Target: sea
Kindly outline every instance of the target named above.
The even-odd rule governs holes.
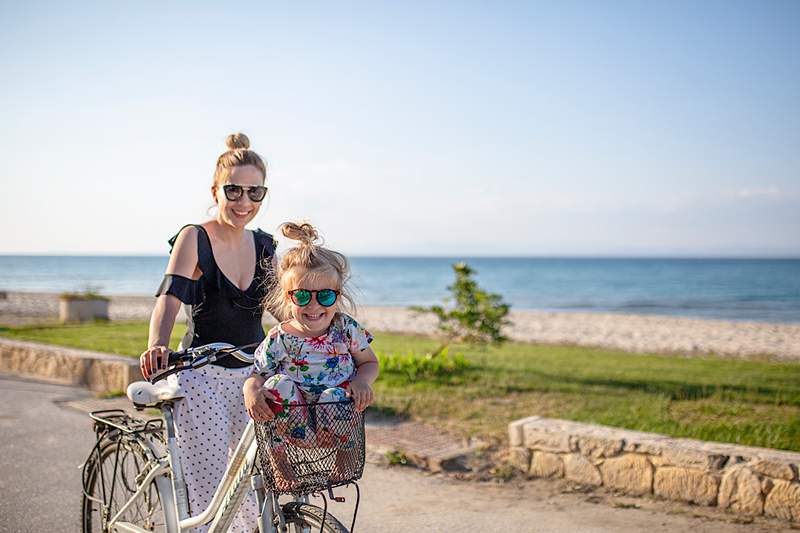
[[[393,306],[428,305],[443,302],[454,279],[452,264],[464,261],[476,271],[475,278],[481,288],[500,295],[513,309],[567,312],[603,312],[633,314],[653,314],[685,317],[792,323],[800,323],[800,259],[615,258],[470,257],[352,257],[352,284],[358,301],[365,305]],[[0,255],[0,291],[57,292],[92,289],[108,295],[152,295],[162,278],[167,262],[167,256],[18,256]]]

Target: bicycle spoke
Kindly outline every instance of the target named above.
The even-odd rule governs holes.
[[[106,519],[111,519],[127,504],[137,491],[137,477],[142,471],[149,470],[148,464],[136,442],[129,442],[122,443],[108,443],[99,459],[99,468],[95,462],[96,471],[92,473],[91,495],[106,502]],[[120,521],[128,522],[150,531],[165,531],[166,527],[165,520],[155,483],[150,483],[146,490],[131,502],[120,517]],[[103,532],[106,521],[103,517],[103,505],[84,498],[84,512],[90,516],[84,519],[84,531]]]

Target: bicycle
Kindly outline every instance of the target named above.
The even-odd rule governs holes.
[[[352,400],[306,405],[281,406],[288,415],[268,422],[249,422],[208,507],[197,514],[191,515],[176,442],[173,408],[181,399],[176,388],[164,378],[191,368],[199,368],[225,356],[252,363],[254,357],[242,351],[256,345],[235,347],[225,343],[214,343],[170,353],[168,368],[150,381],[135,382],[128,387],[127,395],[137,410],[159,409],[162,417],[146,420],[130,416],[123,410],[103,410],[89,413],[95,423],[96,443],[82,467],[83,495],[81,518],[83,532],[152,532],[179,533],[200,525],[211,524],[209,533],[227,531],[247,493],[247,477],[256,497],[259,513],[256,531],[262,533],[310,532],[349,533],[354,529],[360,498],[360,490],[356,481],[362,476],[365,460],[363,415],[353,408]],[[294,417],[301,417],[321,435],[320,420],[335,420],[332,440],[319,438],[320,446],[298,444],[297,436],[286,432],[287,422]],[[328,498],[340,503],[346,499],[334,495],[333,488],[347,485],[355,486],[356,501],[350,530],[328,511]],[[310,503],[309,496],[322,497],[323,508]],[[280,497],[291,496],[291,501],[281,503]],[[286,471],[294,475],[287,481]]]

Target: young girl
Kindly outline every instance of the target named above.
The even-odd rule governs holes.
[[[349,265],[344,255],[318,245],[318,232],[309,224],[286,223],[280,227],[283,235],[300,243],[285,254],[280,262],[276,286],[265,303],[268,309],[281,309],[290,318],[272,328],[256,351],[254,371],[242,387],[247,413],[257,422],[288,415],[288,405],[338,401],[351,397],[357,411],[362,411],[373,402],[372,385],[378,376],[378,361],[370,345],[374,338],[344,311],[354,312],[354,304],[346,286],[349,276]],[[330,437],[324,437],[326,415],[312,427],[298,422],[286,430],[291,441],[302,446],[325,446]],[[287,471],[281,471],[284,477],[291,476]],[[337,418],[336,413],[329,413],[331,418]]]

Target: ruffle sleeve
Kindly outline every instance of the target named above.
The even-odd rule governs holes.
[[[277,373],[283,360],[287,359],[288,355],[281,341],[281,336],[277,328],[273,328],[255,351],[254,356],[254,373],[257,373],[263,377],[269,377]]]
[[[351,353],[356,352],[360,352],[367,349],[374,339],[373,335],[353,318],[347,315],[342,315],[345,322],[345,330],[349,345],[349,349]]]
[[[254,237],[256,241],[259,252],[258,260],[263,260],[271,258],[275,253],[278,244],[276,239],[270,234],[258,228],[254,232]]]
[[[170,247],[170,254],[171,254],[178,237],[183,230],[187,227],[191,226],[198,227],[197,225],[191,224],[187,224],[183,226],[182,226],[177,233],[176,233],[167,241]]]
[[[194,280],[177,274],[166,274],[163,279],[155,295],[157,297],[164,294],[169,294],[174,296],[180,300],[183,304],[194,305],[203,302],[201,285],[198,280]]]

